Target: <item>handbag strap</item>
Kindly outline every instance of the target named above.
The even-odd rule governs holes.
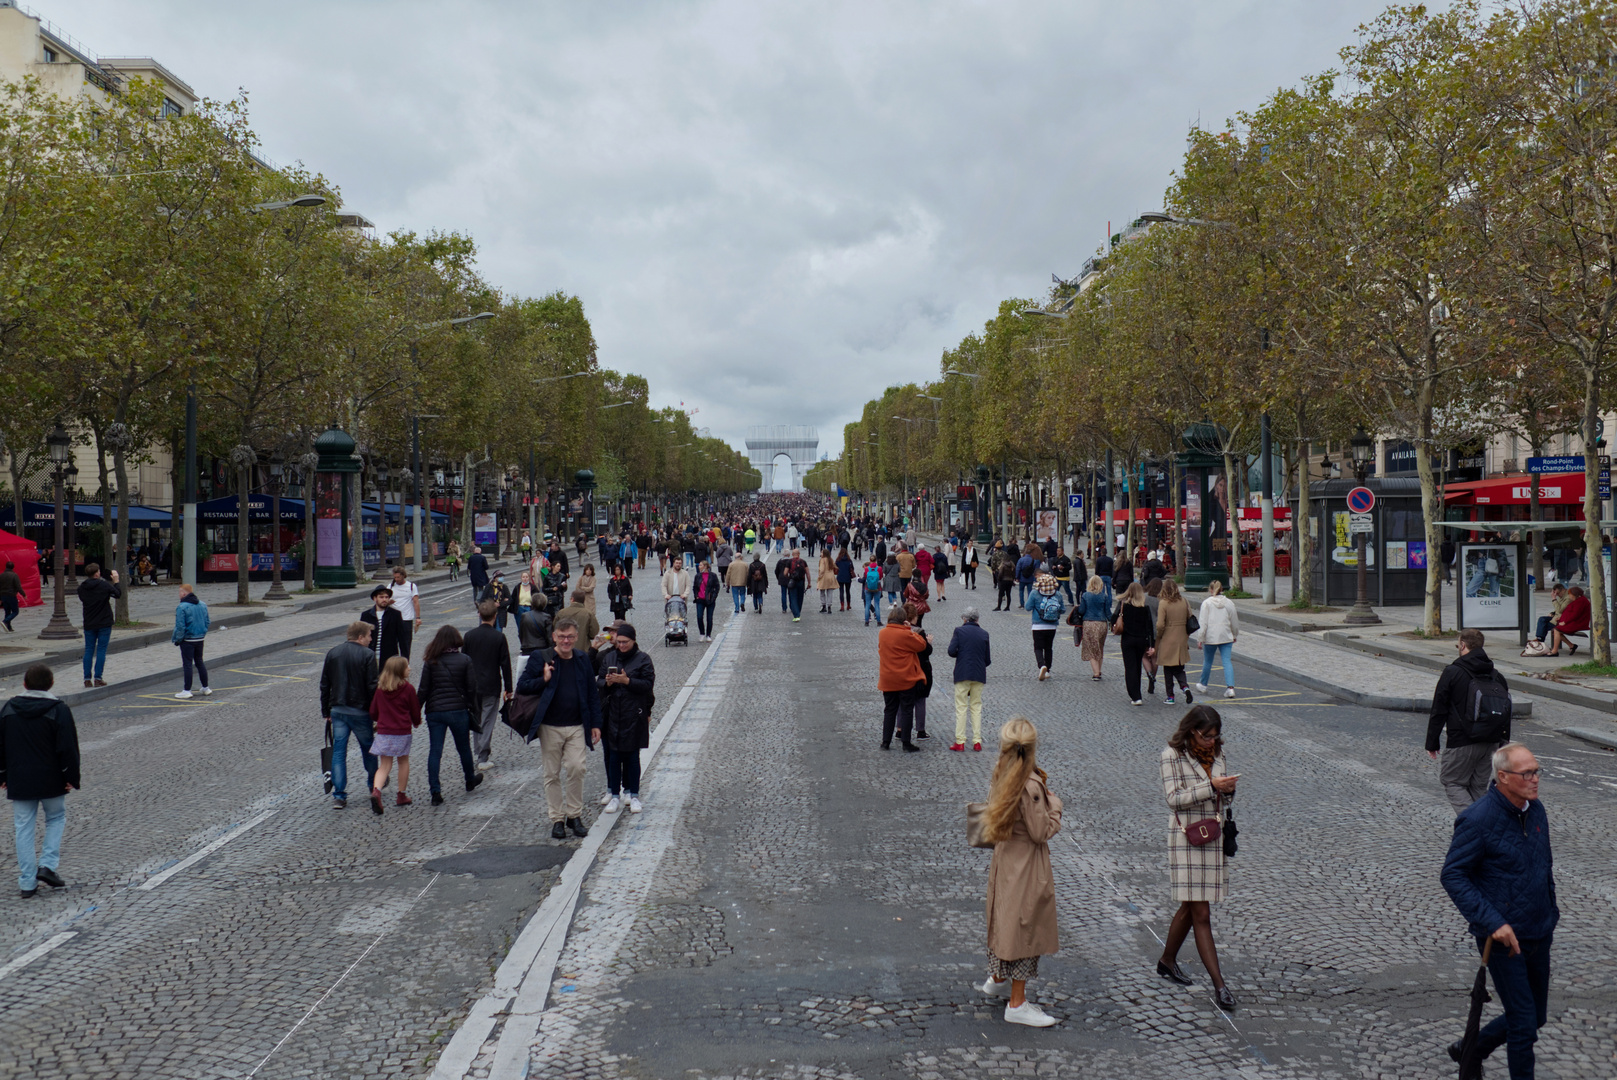
[[[1213,816],[1217,817],[1221,816],[1222,806],[1222,795],[1215,787],[1214,791],[1215,799],[1215,810]],[[1171,808],[1176,826],[1183,832],[1184,827],[1179,818],[1179,811],[1175,808]],[[1190,756],[1188,754],[1184,754],[1185,758]]]

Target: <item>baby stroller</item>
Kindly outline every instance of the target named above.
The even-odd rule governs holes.
[[[688,631],[687,606],[683,597],[675,596],[668,599],[665,604],[665,645],[680,644],[688,645]]]

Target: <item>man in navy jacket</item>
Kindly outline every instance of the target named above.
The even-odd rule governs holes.
[[[540,697],[526,738],[529,743],[539,739],[543,760],[543,784],[554,838],[562,839],[570,828],[577,837],[586,837],[588,830],[582,819],[582,793],[586,749],[593,749],[592,731],[602,728],[600,699],[592,660],[586,651],[574,651],[580,635],[578,624],[570,617],[559,617],[552,629],[553,648],[532,652],[516,686],[516,694]]]
[[[1535,1032],[1546,1023],[1551,942],[1558,917],[1547,815],[1538,797],[1540,765],[1525,744],[1510,742],[1492,755],[1495,785],[1456,818],[1452,841],[1441,875],[1443,886],[1469,925],[1480,950],[1490,938],[1494,944],[1487,964],[1504,1011],[1479,1032],[1479,1052],[1484,1057],[1506,1044],[1511,1080],[1533,1077]],[[1450,1056],[1459,1061],[1460,1043],[1449,1046]]]

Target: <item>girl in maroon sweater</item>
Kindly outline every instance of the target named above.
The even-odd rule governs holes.
[[[373,813],[383,814],[381,789],[386,783],[396,758],[398,765],[398,788],[395,805],[404,807],[414,802],[406,794],[413,727],[422,724],[421,706],[415,689],[409,681],[409,661],[401,655],[388,658],[379,676],[377,691],[373,696],[369,712],[376,728],[371,752],[380,760],[370,797]]]

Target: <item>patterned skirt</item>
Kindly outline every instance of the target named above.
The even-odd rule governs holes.
[[[987,953],[988,959],[988,974],[994,981],[999,982],[1009,979],[1026,980],[1036,977],[1038,968],[1039,956],[1032,956],[1009,961],[1000,959],[990,949]]]
[[[1085,661],[1103,660],[1108,628],[1104,621],[1096,620],[1086,620],[1082,627],[1082,636],[1081,659]]]
[[[395,758],[409,756],[413,735],[407,732],[406,734],[379,734],[375,736],[371,748],[371,753],[376,756],[383,756]]]

